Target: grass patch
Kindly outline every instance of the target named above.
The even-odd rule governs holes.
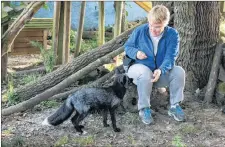
[[[179,130],[180,130],[180,131],[183,135],[190,134],[194,134],[198,132],[200,130],[193,125],[191,124],[184,124],[184,126],[183,124]]]
[[[44,101],[39,104],[44,107],[51,108],[58,107],[59,105],[58,101],[57,103],[56,100],[51,100],[47,101]]]
[[[136,143],[136,142],[132,135],[128,135],[127,138],[128,138],[128,142],[133,145],[137,144]]]
[[[23,147],[25,144],[25,142],[23,138],[19,136],[18,136],[14,138],[9,142],[7,142],[1,141],[1,146],[4,147]]]
[[[180,135],[176,135],[173,139],[172,141],[172,145],[178,147],[186,147],[186,144],[182,142],[182,139]]]
[[[8,102],[8,104],[11,105],[17,103],[19,100],[17,96],[15,95],[14,90],[14,86],[13,79],[9,78],[8,85],[8,87],[6,95],[3,96],[5,102],[9,101]]]
[[[54,67],[55,61],[54,51],[53,48],[49,49],[45,49],[42,44],[36,41],[30,41],[30,44],[34,47],[39,48],[41,52],[41,55],[44,61],[44,65],[47,73],[51,72],[51,70],[52,72]]]
[[[68,136],[64,136],[60,138],[59,137],[59,141],[58,139],[54,145],[54,147],[59,147],[64,145],[68,143]]]
[[[73,142],[79,145],[80,146],[90,146],[95,144],[95,140],[94,136],[86,136],[88,137],[83,137],[75,138],[74,137]]]
[[[25,76],[21,79],[21,84],[33,83],[38,80],[41,76],[37,74],[33,74]]]

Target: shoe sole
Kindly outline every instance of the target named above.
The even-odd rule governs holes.
[[[172,117],[177,121],[181,122],[185,120],[179,120],[174,114],[169,111],[168,110],[168,115]]]

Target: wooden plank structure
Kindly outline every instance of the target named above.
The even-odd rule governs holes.
[[[52,28],[53,24],[53,19],[51,18],[34,18],[28,23],[27,23],[23,29],[16,38],[13,43],[10,52],[9,50],[9,54],[14,55],[33,54],[39,54],[41,49],[33,47],[30,43],[30,41],[36,41],[42,44],[45,50],[46,48],[47,50],[47,37],[49,33],[49,32]]]

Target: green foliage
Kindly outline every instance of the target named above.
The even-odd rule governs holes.
[[[222,82],[218,84],[218,88],[219,92],[225,94],[225,82]]]
[[[186,147],[186,144],[182,142],[181,137],[182,136],[176,135],[173,139],[172,144],[173,146],[180,147]]]
[[[83,42],[81,44],[81,54],[88,51],[88,50],[93,49],[99,46],[98,45],[97,39],[89,39],[87,40],[83,40]]]
[[[9,105],[14,104],[18,101],[18,97],[15,95],[14,91],[14,87],[13,80],[12,79],[8,81],[8,88],[7,92],[6,96],[7,94],[8,103]]]
[[[30,41],[30,42],[32,46],[40,49],[41,53],[41,55],[44,61],[44,65],[47,73],[51,72],[52,71],[53,71],[55,61],[54,52],[53,48],[49,49],[44,49],[41,43],[34,41]]]
[[[44,9],[50,11],[50,10],[46,2],[45,2],[43,6]]]
[[[76,47],[75,43],[76,35],[77,34],[76,31],[75,31],[71,29],[70,34],[70,51],[73,52],[75,51],[75,47]]]
[[[13,147],[22,147],[25,143],[25,142],[22,137],[18,136],[20,137],[17,137],[13,138],[11,142],[13,143],[11,143]]]
[[[36,80],[40,78],[40,75],[34,74],[30,74],[32,75],[28,75],[22,78],[22,83],[25,84],[30,83],[34,83],[36,81],[38,81]]]
[[[23,138],[19,136],[18,136],[14,138],[9,142],[7,142],[1,141],[1,146],[4,147],[23,147],[25,144],[25,142]]]
[[[59,147],[64,145],[68,143],[68,136],[63,136],[62,138],[58,138],[60,139],[55,143],[54,147]]]
[[[44,101],[39,104],[43,106],[45,107],[50,108],[51,108],[59,106],[59,104],[60,103],[56,102],[56,100],[51,100],[47,101]]]
[[[75,138],[74,137],[73,142],[81,146],[90,146],[95,144],[95,140],[94,142],[95,139],[94,136],[88,136],[86,137]]]

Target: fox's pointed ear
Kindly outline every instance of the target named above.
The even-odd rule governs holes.
[[[117,68],[115,70],[115,74],[121,74],[120,70]]]

